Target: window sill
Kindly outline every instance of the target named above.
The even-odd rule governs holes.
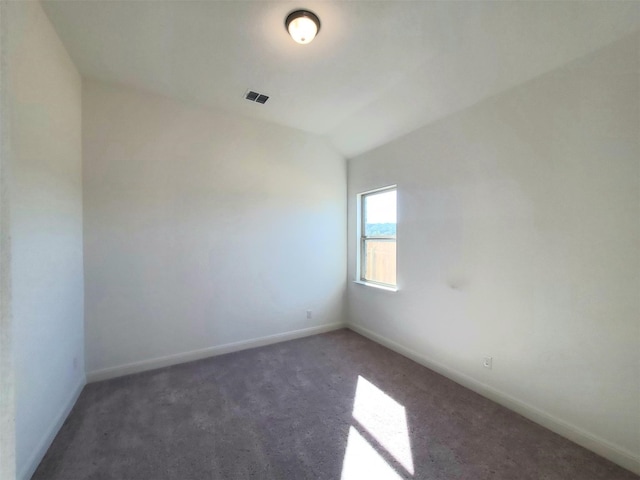
[[[381,290],[393,292],[397,292],[398,290],[397,286],[387,286],[374,283],[367,282],[358,280],[354,280],[353,283],[370,287]]]

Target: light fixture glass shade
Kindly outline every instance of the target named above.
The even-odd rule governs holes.
[[[308,44],[314,39],[318,32],[320,25],[318,17],[311,12],[301,10],[301,11],[292,12],[286,19],[286,26],[289,33],[293,40],[300,44]]]

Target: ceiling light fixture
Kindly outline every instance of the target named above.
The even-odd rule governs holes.
[[[309,44],[315,37],[320,29],[320,19],[313,13],[306,10],[297,10],[292,12],[286,17],[285,26],[293,40],[301,44]]]

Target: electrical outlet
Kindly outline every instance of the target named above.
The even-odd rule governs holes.
[[[490,356],[484,356],[483,359],[483,366],[488,369],[492,369],[492,357]]]
[[[76,370],[77,370],[78,366],[78,359],[79,358],[75,357],[73,359],[73,369]]]
[[[306,313],[306,318],[308,319],[312,319],[312,312],[311,310],[307,310]]]

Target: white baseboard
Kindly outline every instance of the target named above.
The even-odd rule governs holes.
[[[197,350],[150,359],[95,371],[87,373],[87,379],[90,383],[155,369],[224,354],[286,341],[340,329],[347,326],[343,323],[334,323],[325,325],[287,332],[267,336],[254,339],[215,346]]]
[[[359,325],[348,323],[348,328],[428,368],[485,397],[513,411],[554,432],[635,473],[640,475],[640,458],[627,450],[535,407],[458,371],[445,366],[400,344]]]
[[[32,477],[43,458],[60,429],[67,418],[86,384],[86,377],[81,377],[72,392],[68,400],[65,404],[63,408],[50,426],[47,432],[38,445],[33,451],[31,455],[23,466],[18,466],[17,478],[21,480],[28,480]]]

